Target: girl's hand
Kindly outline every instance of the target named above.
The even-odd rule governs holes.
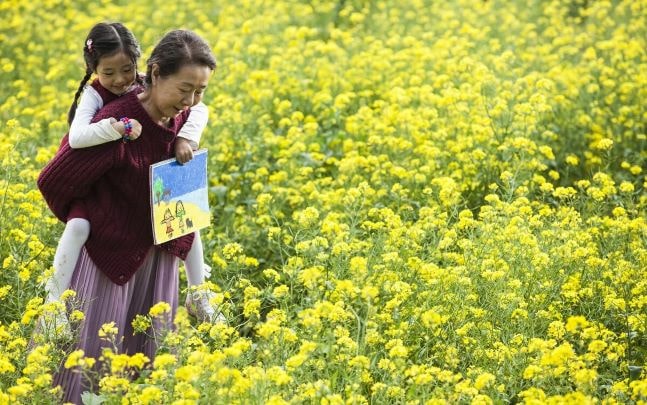
[[[130,119],[131,126],[132,126],[131,130],[130,139],[133,140],[137,139],[141,134],[142,130],[142,127],[138,120],[134,119]]]
[[[177,137],[175,145],[175,155],[177,160],[181,165],[193,159],[193,151],[189,141],[181,137]]]
[[[134,119],[130,119],[131,129],[130,140],[135,140],[141,135],[142,127],[138,120]],[[111,124],[115,130],[123,136],[125,133],[125,126],[123,122],[119,120],[113,119],[114,120]]]

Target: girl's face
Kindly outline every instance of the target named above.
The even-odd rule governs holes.
[[[130,58],[124,52],[119,52],[113,55],[105,56],[100,59],[95,71],[102,86],[111,92],[116,95],[121,95],[125,93],[135,81],[136,67]]]
[[[191,64],[182,66],[177,73],[164,77],[159,76],[157,67],[153,64],[152,75],[152,80],[151,99],[156,110],[160,118],[169,118],[174,117],[193,106],[197,104],[201,101],[211,76],[211,69],[207,66]]]

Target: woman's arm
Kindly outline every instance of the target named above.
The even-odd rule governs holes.
[[[73,148],[85,148],[109,142],[120,139],[123,135],[123,124],[118,123],[114,117],[107,117],[95,123],[91,123],[93,117],[103,106],[103,101],[95,89],[90,86],[87,86],[80,97],[74,119],[70,126],[69,137],[69,145]],[[117,129],[120,125],[121,132]]]

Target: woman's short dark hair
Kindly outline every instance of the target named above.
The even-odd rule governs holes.
[[[149,86],[152,82],[152,70],[153,64],[158,65],[160,77],[164,77],[177,73],[184,65],[193,65],[206,66],[213,70],[216,68],[216,59],[211,50],[207,42],[195,33],[188,30],[174,30],[166,34],[156,46],[147,62],[147,71],[145,81]]]

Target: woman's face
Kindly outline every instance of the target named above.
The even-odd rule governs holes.
[[[154,106],[158,111],[162,118],[171,118],[176,116],[183,111],[188,109],[201,101],[211,76],[211,69],[207,66],[191,64],[182,66],[177,73],[164,77],[155,74],[157,69],[153,68],[153,84],[151,94],[151,98]]]

